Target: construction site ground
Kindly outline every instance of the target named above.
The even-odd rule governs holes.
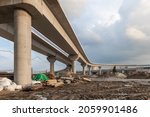
[[[134,74],[136,75],[131,75],[125,79],[120,79],[113,77],[93,77],[91,82],[86,81],[82,80],[77,80],[77,81],[70,84],[66,84],[63,86],[54,88],[54,87],[42,85],[38,85],[34,86],[32,90],[22,91],[8,92],[10,91],[1,91],[0,94],[0,99],[3,100],[149,100],[150,98],[150,78],[148,75],[140,74]]]

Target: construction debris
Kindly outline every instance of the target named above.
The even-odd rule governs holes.
[[[20,85],[18,85],[10,80],[11,79],[5,78],[1,78],[0,83],[0,91],[4,90],[9,91],[21,90],[22,88],[22,86]]]
[[[17,85],[16,88],[16,90],[22,90],[22,85]]]
[[[61,77],[62,80],[69,80],[73,81],[75,79],[72,77]]]
[[[66,85],[67,84],[71,84],[71,80],[65,80]]]
[[[36,81],[32,80],[32,85],[39,84],[41,84],[41,81]]]
[[[3,86],[0,86],[0,91],[4,90],[3,89]]]
[[[49,75],[50,79],[55,79],[55,75],[51,73],[50,72],[50,77]]]
[[[90,81],[93,81],[89,78],[83,78],[84,81],[92,82]]]
[[[63,82],[59,82],[55,84],[54,87],[59,87],[64,85],[64,83]]]
[[[127,76],[125,74],[121,73],[117,73],[115,74],[117,78],[121,78],[122,79],[127,78]]]
[[[55,79],[51,79],[47,81],[47,85],[50,86],[54,86],[57,82],[57,80]]]
[[[12,81],[7,78],[1,78],[0,82],[0,86],[4,86],[3,87],[11,85]]]

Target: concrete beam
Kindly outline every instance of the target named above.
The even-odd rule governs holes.
[[[66,31],[66,26],[61,24],[65,23],[69,24],[70,23],[66,22],[68,20],[61,20],[64,19],[65,15],[61,15],[64,17],[58,20],[58,17],[55,16],[57,15],[53,12],[52,11],[43,0],[22,0],[13,1],[11,0],[1,0],[0,5],[0,10],[5,16],[9,13],[11,17],[11,15],[12,11],[17,7],[27,10],[32,16],[33,18],[33,27],[34,27],[39,31],[42,33],[57,45],[60,47],[69,54],[76,54],[80,55],[82,62],[87,63],[89,62],[77,39],[70,35],[70,33],[68,36],[68,31]],[[51,5],[48,6],[50,6],[53,4],[57,4],[57,6],[58,6],[58,2],[54,2],[45,0],[49,3],[51,2]],[[54,10],[63,10],[59,7],[55,7],[57,8]],[[12,17],[8,18],[6,19],[12,19],[10,18]],[[62,41],[59,40],[64,40]],[[4,7],[1,7],[2,6]]]
[[[56,59],[61,62],[65,64],[71,64],[71,60],[60,52],[54,48],[50,45],[43,41],[36,35],[33,33],[32,34],[32,49],[42,54],[47,56],[51,55],[56,56]],[[1,36],[11,41],[14,41],[14,28],[12,24],[0,24],[0,36]]]

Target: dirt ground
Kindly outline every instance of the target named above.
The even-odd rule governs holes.
[[[28,91],[22,91],[8,92],[4,91],[0,92],[0,99],[3,100],[42,100],[40,99],[46,100],[44,99],[51,100],[149,100],[150,98],[150,79],[149,79],[143,75],[140,80],[138,76],[138,79],[132,75],[132,79],[128,77],[128,79],[121,79],[117,80],[117,78],[93,78],[93,81],[91,82],[80,80],[78,82],[70,83],[72,84],[67,84],[61,87],[53,88],[54,87],[40,85],[35,87],[34,90]]]

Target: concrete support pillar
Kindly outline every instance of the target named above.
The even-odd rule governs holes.
[[[14,14],[14,47],[14,80],[17,84],[22,85],[32,84],[31,83],[31,17],[29,13],[24,10],[20,9],[15,9]]]
[[[101,66],[99,66],[99,73],[97,74],[102,75],[101,68]]]
[[[125,72],[128,73],[128,66],[125,66]]]
[[[69,72],[70,71],[72,70],[72,65],[68,64],[66,68]]]
[[[77,55],[69,55],[69,57],[72,61],[72,66],[71,64],[72,70],[72,71],[75,75],[76,73],[76,61],[78,60],[79,56]]]
[[[86,64],[81,64],[81,65],[83,69],[83,75],[86,75]]]
[[[76,61],[72,61],[72,71],[75,75],[76,73]]]
[[[54,68],[54,64],[56,60],[56,57],[51,55],[52,56],[48,56],[47,59],[50,63],[50,74],[55,74]]]
[[[88,75],[91,75],[91,66],[88,66]]]

